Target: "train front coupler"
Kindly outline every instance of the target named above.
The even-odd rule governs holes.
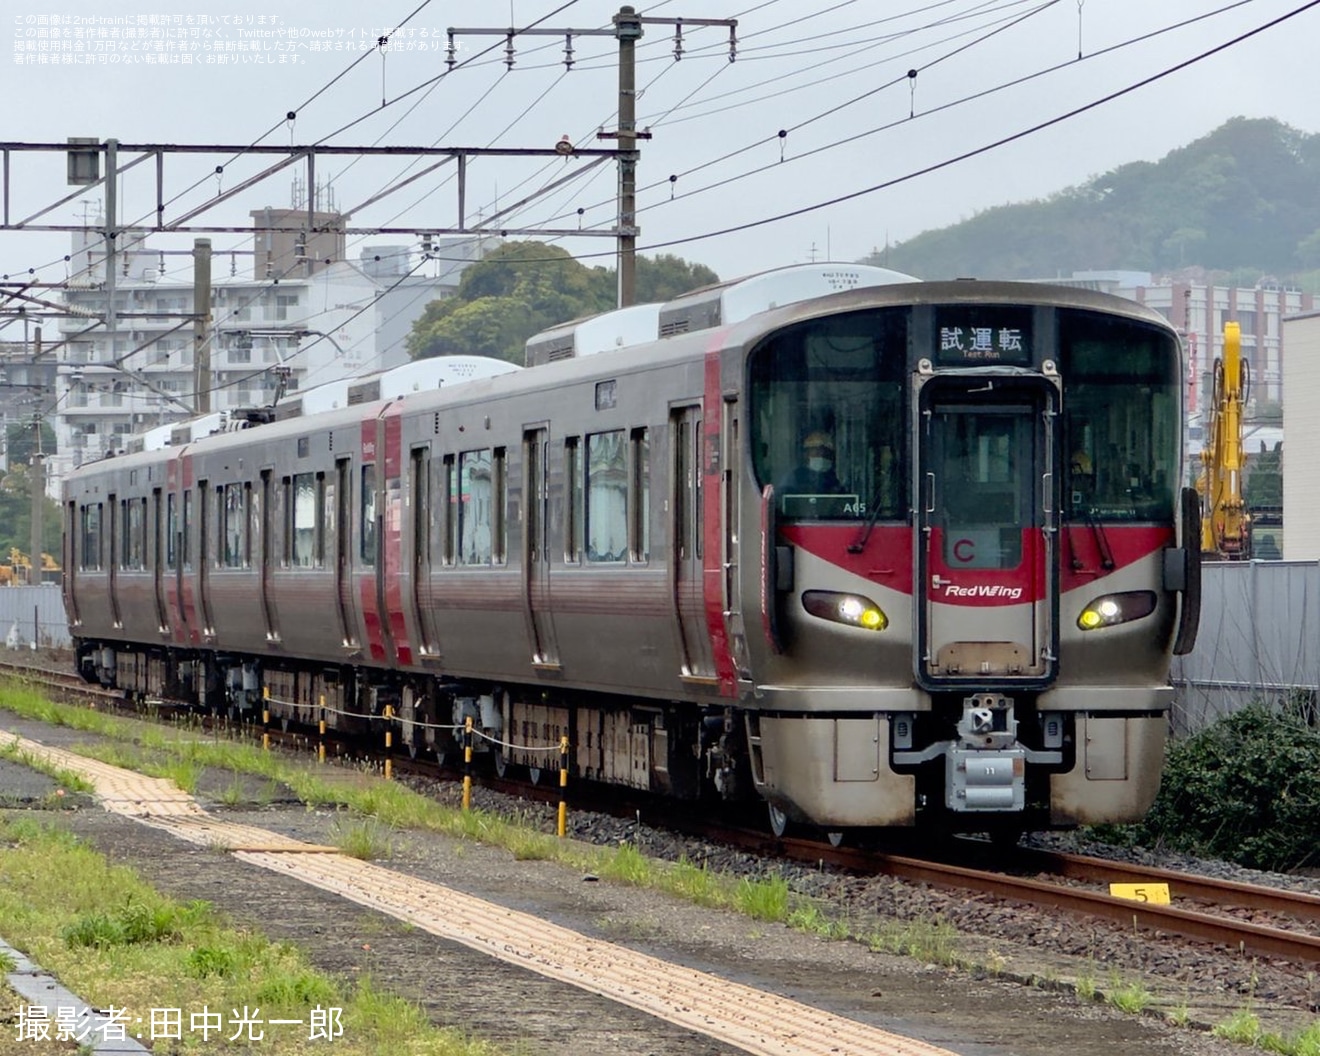
[[[935,742],[921,750],[894,750],[893,762],[898,765],[918,765],[928,763],[942,756],[945,760],[945,806],[950,811],[960,813],[991,811],[1021,813],[1025,808],[1027,764],[1058,765],[1063,761],[1062,751],[1030,749],[1018,741],[1013,698],[989,692],[971,695],[962,701],[962,714],[955,727],[958,739]]]

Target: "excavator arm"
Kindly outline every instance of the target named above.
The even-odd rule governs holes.
[[[1243,472],[1246,460],[1243,441],[1243,412],[1249,381],[1248,365],[1241,355],[1240,326],[1235,322],[1225,323],[1223,356],[1215,361],[1212,401],[1208,409],[1211,416],[1205,444],[1201,453],[1203,467],[1198,486],[1202,501],[1202,551],[1207,557],[1232,560],[1250,558],[1250,519],[1246,509],[1243,488]]]

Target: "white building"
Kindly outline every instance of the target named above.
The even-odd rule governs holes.
[[[1283,556],[1285,560],[1320,561],[1320,415],[1316,415],[1313,397],[1320,398],[1320,311],[1309,311],[1284,320],[1283,330],[1289,353],[1284,362],[1284,387],[1288,395],[1284,403],[1284,444],[1286,471],[1283,475],[1283,517],[1285,525]]]
[[[362,251],[374,274],[341,259],[316,259],[295,239],[291,255],[263,242],[260,231],[252,277],[223,274],[227,253],[217,254],[213,260],[209,397],[212,412],[273,404],[278,395],[408,363],[404,337],[430,301],[453,293],[461,269],[448,268],[443,276],[415,274],[400,283],[388,271],[407,276],[408,247],[388,247],[393,268],[379,269],[379,248]],[[64,297],[69,315],[60,324],[54,424],[59,451],[50,468],[54,480],[67,468],[125,448],[131,435],[191,416],[197,406],[196,395],[192,283],[163,279],[165,256],[150,247],[143,231],[122,231],[115,259],[113,314],[109,305],[101,234],[91,227],[75,235],[70,281]],[[316,253],[341,251],[342,235],[336,241],[316,244]],[[259,224],[272,210],[252,213]]]

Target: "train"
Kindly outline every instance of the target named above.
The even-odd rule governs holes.
[[[1044,284],[969,280],[925,282],[880,267],[819,263],[788,267],[560,326],[528,341],[526,367],[499,364],[428,382],[413,363],[405,385],[384,376],[344,384],[335,399],[294,393],[238,430],[189,431],[76,468],[63,481],[65,601],[82,677],[137,700],[170,699],[247,718],[364,732],[389,724],[406,750],[452,760],[470,745],[480,765],[556,771],[720,809],[724,803],[757,805],[778,836],[795,824],[842,836],[873,831],[987,832],[996,836],[1139,819],[1157,794],[1171,701],[1170,656],[1191,650],[1199,614],[1199,510],[1195,490],[1182,488],[1184,375],[1179,334],[1158,312],[1104,293]]]

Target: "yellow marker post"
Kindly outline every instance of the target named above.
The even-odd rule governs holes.
[[[1170,905],[1170,886],[1166,883],[1110,883],[1109,892],[1112,897],[1139,902],[1161,905]]]
[[[384,779],[392,780],[392,762],[391,758],[392,732],[390,726],[393,716],[393,709],[391,705],[385,705],[384,714],[386,723],[385,740]]]
[[[561,765],[559,782],[561,793],[558,808],[558,815],[557,836],[562,839],[566,837],[566,829],[567,809],[566,794],[568,779],[568,763],[569,740],[567,736],[562,736],[560,744]]]
[[[465,718],[464,737],[464,773],[462,797],[462,808],[465,812],[470,810],[471,798],[471,768],[473,751],[472,746],[473,721],[470,715]]]
[[[318,761],[323,764],[326,760],[325,739],[326,731],[325,706],[325,698],[323,694],[319,697],[320,703],[319,733],[318,756]]]
[[[263,710],[262,717],[263,727],[262,746],[264,751],[269,751],[270,740],[268,729],[270,717],[269,706],[269,700],[270,696],[269,687],[263,687]]]

